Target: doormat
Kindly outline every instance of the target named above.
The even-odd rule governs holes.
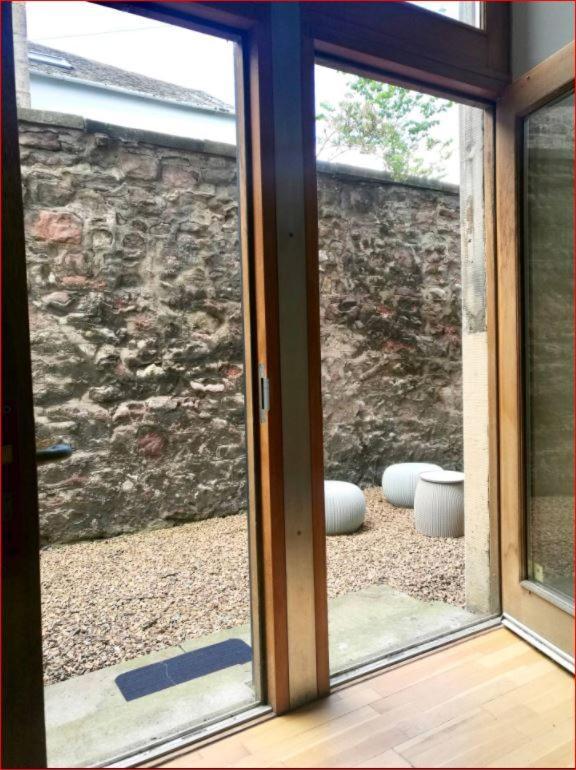
[[[249,662],[252,657],[250,646],[239,639],[231,639],[176,656],[170,659],[138,668],[121,674],[115,678],[115,682],[127,702],[215,672],[232,666]]]

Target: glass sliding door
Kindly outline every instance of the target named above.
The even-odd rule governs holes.
[[[36,435],[38,448],[45,712],[49,766],[106,764],[247,709],[260,702],[260,668],[253,652],[260,629],[253,621],[249,536],[253,507],[247,446],[255,423],[246,384],[252,364],[245,352],[247,259],[240,244],[237,124],[235,65],[239,43],[87,2],[15,4],[15,43]]]
[[[489,487],[486,278],[483,199],[483,111],[387,83],[317,65],[316,74],[320,321],[331,675],[337,675],[371,661],[394,655],[488,619],[498,610],[498,590],[494,578]]]
[[[524,170],[523,196],[524,348],[526,486],[526,573],[528,580],[555,594],[558,600],[574,603],[574,502],[573,425],[574,421],[573,382],[574,373],[573,290],[574,197],[573,192],[574,128],[574,94],[569,94],[540,108],[527,116],[523,122]]]

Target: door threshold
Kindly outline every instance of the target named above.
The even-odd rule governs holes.
[[[380,673],[388,669],[394,668],[433,653],[469,638],[495,629],[502,626],[502,615],[497,615],[477,622],[452,632],[443,634],[424,642],[419,643],[360,665],[356,666],[331,677],[330,682],[332,691]]]
[[[236,731],[255,724],[274,715],[270,705],[259,705],[232,716],[183,732],[172,738],[163,740],[142,750],[114,759],[103,764],[93,765],[91,767],[123,768],[142,767],[158,767],[154,761],[161,757],[167,759],[168,757],[173,758],[182,752],[186,752],[219,738],[227,737]]]
[[[173,759],[181,754],[227,737],[254,724],[274,716],[272,709],[268,706],[257,706],[234,716],[218,721],[199,729],[189,731],[157,745],[107,763],[105,767],[122,768],[142,766],[157,767],[154,761],[161,757],[165,759]],[[502,616],[498,615],[475,623],[453,632],[429,640],[350,669],[331,678],[331,692],[336,691],[358,681],[433,653],[472,637],[477,636],[503,626]]]

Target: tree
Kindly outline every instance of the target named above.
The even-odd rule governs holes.
[[[335,106],[328,103],[321,103],[321,111],[317,118],[320,129],[318,139],[318,156],[326,160],[333,160],[347,150],[354,149],[379,158],[385,171],[397,180],[411,176],[425,176],[440,179],[445,173],[444,165],[452,151],[452,139],[442,140],[431,135],[431,130],[440,123],[438,116],[450,108],[450,102],[389,84],[363,78],[355,77],[348,80],[348,90],[343,99]]]

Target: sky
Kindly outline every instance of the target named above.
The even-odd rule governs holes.
[[[233,43],[222,39],[85,2],[70,1],[58,2],[33,0],[26,3],[28,35],[30,40],[47,46],[186,87],[202,90],[230,104],[234,105],[234,82]],[[324,67],[317,67],[315,81],[317,104],[324,102],[337,103],[346,93],[349,76]],[[452,158],[446,165],[444,180],[457,183],[459,178],[458,159],[458,110],[455,104],[441,119],[441,123],[434,132],[440,138],[452,137],[454,149]],[[378,159],[350,150],[338,156],[338,162],[374,168],[381,166]],[[455,17],[458,12],[458,2],[419,2],[415,4]]]
[[[454,0],[434,1],[425,1],[407,0],[412,4],[419,6],[428,10],[433,11],[454,19],[459,20],[461,8],[464,5],[471,7],[475,15],[477,17],[479,8],[478,3],[472,0],[468,0],[463,2],[455,2]],[[476,17],[476,22],[479,20]]]

